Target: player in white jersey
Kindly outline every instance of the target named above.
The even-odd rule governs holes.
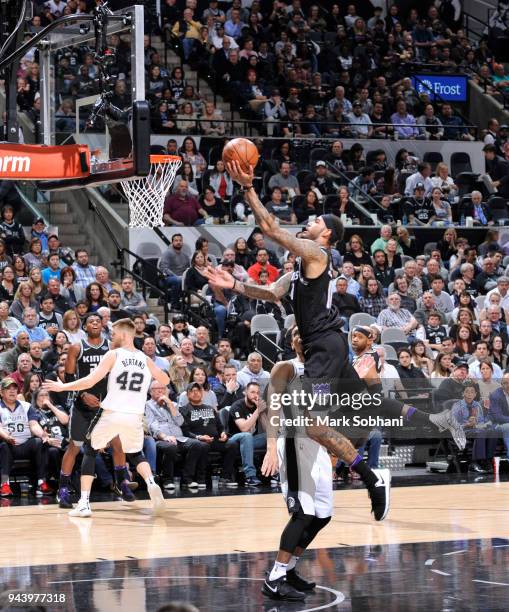
[[[108,375],[108,384],[106,397],[101,402],[101,406],[89,429],[84,447],[81,482],[81,497],[76,508],[70,511],[70,516],[87,517],[91,515],[89,499],[95,471],[95,457],[99,449],[105,448],[110,441],[118,435],[124,451],[139,473],[146,481],[149,494],[156,512],[161,509],[164,501],[161,490],[154,480],[151,469],[142,452],[144,438],[143,419],[148,390],[153,378],[166,387],[169,383],[169,377],[155,365],[153,361],[134,346],[135,325],[130,319],[120,319],[112,325],[112,349],[106,353],[97,367],[88,376],[65,384],[60,381],[46,381],[42,386],[52,392],[87,390]]]
[[[304,354],[298,327],[292,329],[292,347],[298,356],[294,359],[277,363],[272,370],[268,391],[267,445],[271,447],[277,435],[277,455],[282,491],[291,517],[281,536],[279,549],[274,566],[266,579],[262,590],[264,594],[273,599],[293,601],[303,600],[306,592],[313,590],[317,585],[304,579],[297,574],[295,567],[299,559],[316,536],[330,521],[333,511],[332,465],[326,449],[307,435],[304,427],[282,427],[277,433],[277,425],[280,418],[290,419],[299,413],[283,408],[282,413],[275,409],[281,400],[283,407],[287,402],[282,401],[281,395],[301,391],[304,372]],[[271,453],[267,453],[262,468],[262,473],[267,476],[277,471],[277,466],[272,464]]]

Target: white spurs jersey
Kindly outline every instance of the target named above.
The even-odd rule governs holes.
[[[103,409],[119,412],[135,414],[144,414],[148,391],[152,380],[152,376],[147,364],[147,356],[139,350],[132,351],[122,348],[115,349],[116,358],[115,364],[109,374],[108,381],[107,394],[101,405]]]

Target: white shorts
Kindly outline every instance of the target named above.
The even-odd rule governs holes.
[[[125,413],[102,409],[100,415],[95,419],[87,436],[93,449],[98,450],[106,447],[110,441],[118,435],[125,453],[136,453],[142,451],[144,442],[143,415],[141,414]]]
[[[291,459],[289,466],[286,455],[286,438],[280,437],[277,442],[281,486],[283,495],[288,506],[288,496],[289,488],[288,477],[291,472],[296,469],[298,474],[298,497],[302,511],[306,514],[313,515],[319,518],[326,518],[333,515],[333,494],[332,465],[328,453],[321,445],[306,437],[299,437],[289,440],[295,447],[296,466]]]

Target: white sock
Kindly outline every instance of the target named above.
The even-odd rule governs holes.
[[[269,580],[276,580],[281,577],[285,575],[286,575],[288,564],[282,563],[275,561],[274,565],[271,571],[269,576]]]
[[[89,505],[89,503],[90,491],[83,491],[82,489],[81,493],[80,502],[84,503],[85,505]]]
[[[147,486],[156,484],[154,479],[153,475],[152,475],[145,479]]]
[[[42,479],[38,479],[37,484],[39,486],[45,481]]]
[[[299,557],[297,556],[292,556],[290,560],[287,565],[287,571],[289,571],[295,568],[299,560]]]

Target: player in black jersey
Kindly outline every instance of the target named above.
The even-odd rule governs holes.
[[[72,508],[70,493],[70,481],[76,458],[85,440],[88,430],[102,399],[106,396],[107,378],[86,391],[77,393],[71,411],[71,417],[69,427],[70,441],[62,460],[59,487],[57,498],[61,508]],[[69,350],[65,368],[65,376],[66,382],[85,377],[95,368],[109,349],[108,342],[101,337],[102,321],[100,316],[96,314],[89,314],[85,321],[85,330],[87,334],[87,339],[72,345]],[[130,489],[125,457],[120,441],[117,436],[111,443],[115,468],[115,487],[114,492],[126,501],[134,501],[135,497]]]
[[[346,335],[341,332],[341,319],[332,302],[332,271],[330,247],[343,238],[344,228],[339,218],[332,214],[323,215],[310,222],[298,238],[279,226],[276,219],[270,215],[259,199],[253,187],[253,168],[248,172],[243,171],[237,162],[228,163],[228,170],[232,178],[242,185],[245,198],[254,214],[257,223],[265,235],[297,256],[296,272],[286,274],[270,286],[248,285],[238,281],[226,272],[209,268],[206,275],[211,285],[229,289],[251,298],[277,301],[287,294],[291,297],[296,321],[302,341],[305,358],[305,384],[312,392],[321,393],[352,392],[365,387],[350,364]],[[309,436],[358,472],[368,489],[375,519],[380,521],[387,515],[389,502],[390,474],[388,470],[375,471],[368,467],[347,438],[327,425],[318,425],[316,421],[306,429]],[[268,441],[263,470],[266,475],[277,472],[277,451],[275,443]]]

